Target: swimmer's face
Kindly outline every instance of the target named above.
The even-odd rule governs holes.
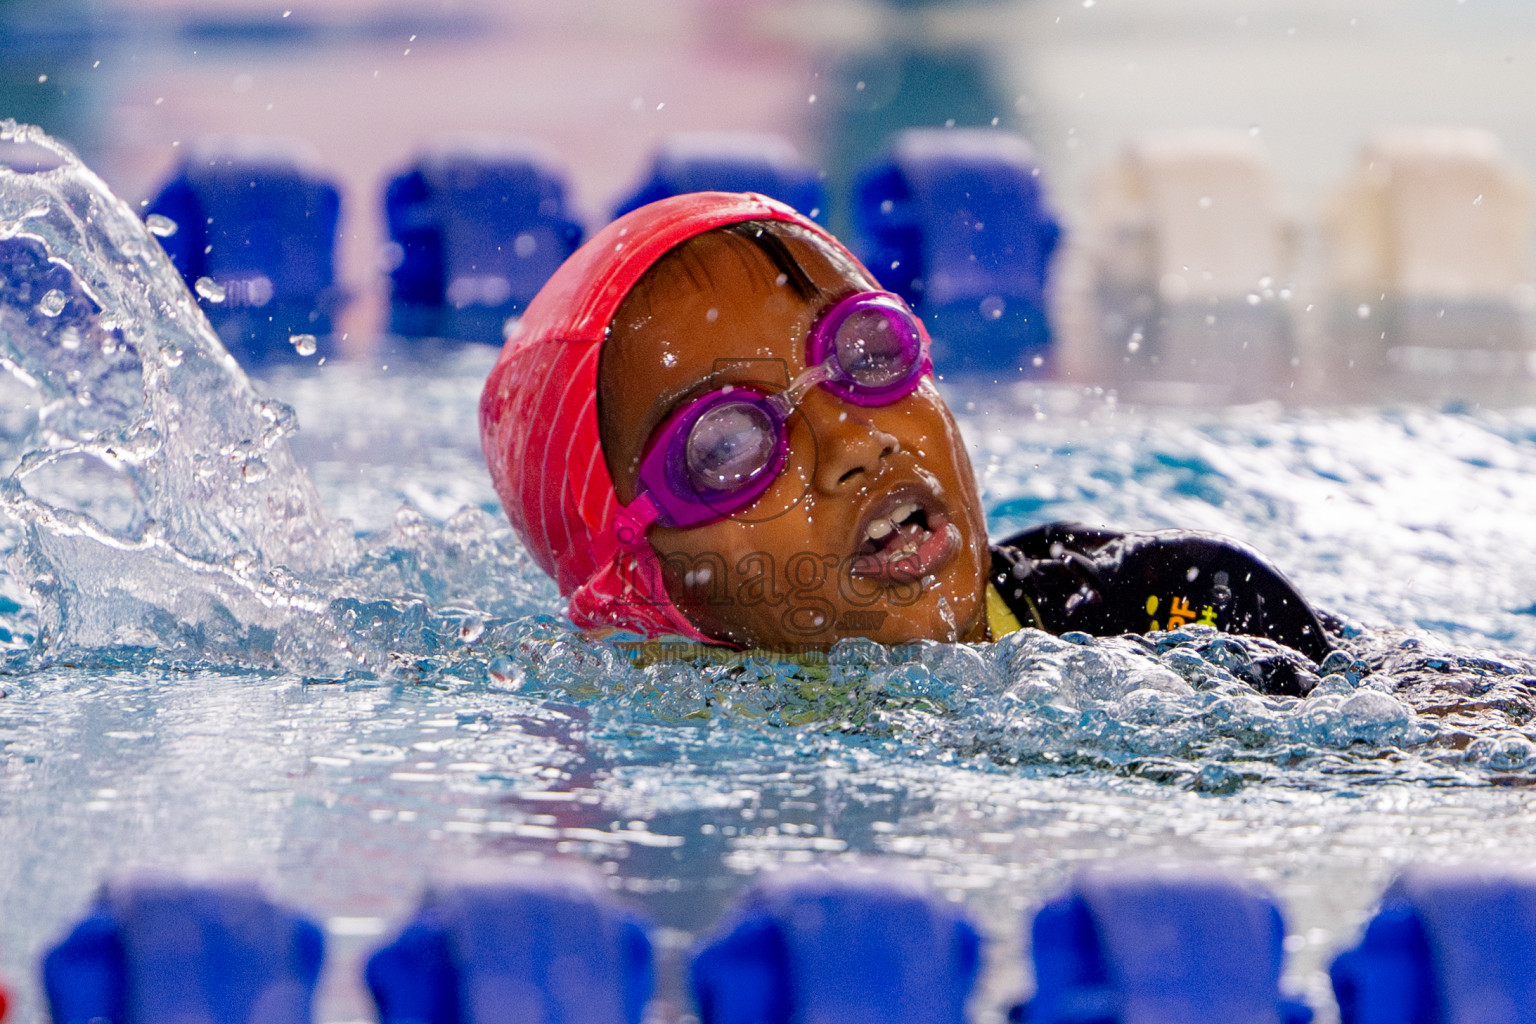
[[[913,392],[885,406],[857,406],[814,386],[788,419],[788,463],[758,500],[724,519],[687,528],[652,525],[647,536],[662,562],[670,597],[705,635],[750,647],[777,648],[827,647],[843,637],[862,636],[889,644],[928,638],[948,641],[984,639],[986,537],[975,481],[957,426],[929,376]],[[620,500],[627,505],[636,497],[638,466],[659,426],[678,408],[729,385],[777,392],[805,370],[807,338],[819,314],[838,299],[879,287],[857,266],[804,228],[775,224],[719,230],[695,237],[661,260],[626,299],[613,324],[600,366],[599,407],[603,448]]]

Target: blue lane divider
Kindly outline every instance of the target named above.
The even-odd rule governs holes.
[[[834,880],[828,873],[771,878],[749,894],[726,927],[696,953],[692,963],[692,982],[702,1024],[959,1024],[979,966],[980,937],[955,906],[933,900],[915,883],[897,878],[857,875]]]
[[[335,278],[335,246],[340,207],[340,193],[330,180],[311,168],[299,147],[277,139],[214,139],[198,144],[147,209],[146,216],[158,215],[174,222],[175,231],[159,240],[199,300],[226,346],[246,367],[277,361],[303,361],[332,354],[332,318],[346,300]],[[313,347],[302,339],[313,336]]]
[[[869,269],[890,289],[903,295],[924,319],[934,340],[935,366],[941,371],[1042,375],[1050,369],[1051,330],[1045,309],[1049,268],[1061,231],[1042,195],[1038,165],[1027,141],[1013,134],[982,129],[952,130],[914,129],[899,135],[888,153],[862,170],[855,188],[854,219],[864,244],[860,253]]]
[[[1330,970],[1343,1024],[1525,1024],[1536,1021],[1536,877],[1419,870],[1407,873],[1389,888],[1358,945],[1335,958]]]
[[[1284,924],[1276,904],[1267,895],[1243,883],[1212,876],[1139,874],[1124,868],[1084,873],[1065,894],[1042,908],[1033,921],[1032,944],[1037,989],[1033,999],[1014,1008],[1009,1018],[1017,1024],[1298,1024],[1311,1021],[1311,1008],[1280,996],[1279,984],[1283,955]]]
[[[44,959],[43,980],[54,1024],[168,1024],[179,1021],[200,1021],[215,1024],[307,1024],[312,1020],[312,998],[323,956],[324,936],[311,921],[271,904],[254,884],[199,885],[159,880],[130,880],[104,885],[95,907]]]
[[[722,132],[718,133],[684,133],[667,138],[655,154],[646,179],[615,209],[614,218],[657,200],[695,191],[756,192],[784,202],[817,222],[824,224],[829,201],[821,173],[801,157],[792,143],[778,135]]]
[[[601,881],[581,865],[515,872],[430,888],[415,916],[396,940],[370,957],[365,974],[383,1024],[640,1024],[654,984],[652,950],[642,924],[610,903]]]
[[[580,245],[584,232],[567,205],[567,174],[554,158],[533,147],[502,140],[468,140],[429,151],[388,183],[383,202],[396,263],[392,271],[391,333],[407,337],[436,337],[501,345],[505,319],[520,312],[565,259]]]
[[[899,875],[783,872],[761,881],[692,956],[691,982],[703,1024],[962,1024],[980,962],[980,937],[957,907],[934,899],[919,881]],[[580,864],[486,872],[431,888],[401,935],[371,956],[365,974],[383,1024],[641,1024],[655,983],[651,945],[642,924],[611,901],[602,878]],[[1018,1024],[1310,1024],[1311,1008],[1280,993],[1284,926],[1274,899],[1247,883],[1201,874],[1150,874],[1123,867],[1091,870],[1037,913],[1031,927],[1036,993],[1008,1015]],[[89,911],[43,959],[42,977],[54,1024],[309,1024],[325,943],[314,922],[272,903],[253,883],[199,884],[139,876],[107,882]],[[1536,876],[1417,870],[1390,886],[1358,945],[1340,954],[1330,968],[1343,1024],[1536,1024]],[[6,1012],[6,991],[0,985],[0,1020]]]

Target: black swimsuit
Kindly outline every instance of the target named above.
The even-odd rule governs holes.
[[[992,547],[991,583],[1020,624],[1059,634],[1075,630],[1097,636],[1173,629],[1193,623],[1206,623],[1226,632],[1270,638],[1321,662],[1331,648],[1319,617],[1289,582],[1259,554],[1225,536],[1191,531],[1123,533],[1066,523],[1054,523],[1023,531]]]

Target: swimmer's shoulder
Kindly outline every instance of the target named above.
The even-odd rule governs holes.
[[[1022,531],[992,547],[991,588],[1020,622],[1055,634],[1079,630],[1096,636],[1152,632],[1201,622],[1231,633],[1264,637],[1283,643],[1319,662],[1333,648],[1321,618],[1290,581],[1261,554],[1234,539],[1200,531],[1121,532],[1071,523],[1052,523]]]

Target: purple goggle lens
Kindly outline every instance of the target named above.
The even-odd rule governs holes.
[[[834,373],[824,384],[846,402],[863,406],[886,405],[912,392],[922,376],[932,370],[926,337],[914,315],[897,295],[881,292],[870,292],[850,296],[836,303],[821,316],[810,334],[805,365],[811,368],[830,363]]]
[[[658,429],[640,464],[637,503],[647,498],[655,515],[640,510],[642,526],[654,520],[668,526],[689,527],[724,518],[753,504],[782,471],[788,457],[787,419],[810,389],[820,383],[845,401],[862,406],[884,406],[912,392],[932,366],[925,333],[900,297],[884,292],[865,292],[845,298],[828,309],[813,327],[808,342],[807,369],[783,391],[769,395],[750,386],[728,386],[697,398],[672,415]]]

